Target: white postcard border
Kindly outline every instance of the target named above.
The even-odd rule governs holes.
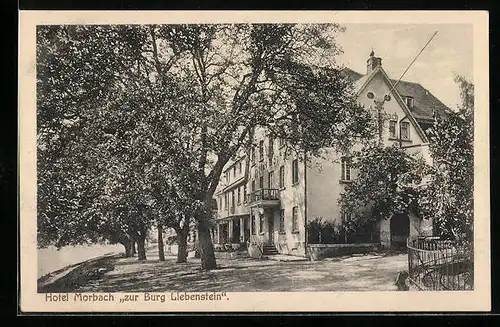
[[[235,311],[242,312],[267,311],[300,312],[388,311],[434,312],[439,311],[489,311],[491,306],[490,258],[489,129],[489,69],[488,12],[481,11],[174,11],[21,11],[19,30],[19,168],[20,176],[19,195],[20,215],[19,219],[20,241],[20,293],[21,311],[28,312],[176,312],[183,311],[202,312]],[[318,21],[355,24],[373,23],[392,24],[474,24],[474,80],[476,96],[475,145],[475,284],[475,291],[448,292],[268,292],[227,293],[227,297],[219,301],[183,301],[147,302],[143,301],[125,303],[113,302],[53,302],[45,300],[45,294],[37,294],[36,254],[36,44],[36,25],[79,24],[140,24],[163,23],[204,23],[295,22],[304,23]],[[117,299],[126,293],[113,293]],[[166,293],[168,299],[171,293]]]

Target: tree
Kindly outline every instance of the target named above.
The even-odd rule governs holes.
[[[460,89],[462,102],[457,111],[450,111],[444,116],[436,115],[433,126],[430,131],[431,151],[433,164],[429,169],[429,181],[426,186],[422,197],[420,201],[426,215],[433,218],[439,234],[472,246],[473,237],[474,159],[474,85],[463,77],[455,75],[455,80]]]
[[[402,213],[412,213],[417,214],[421,211],[417,200],[420,192],[418,187],[425,175],[426,165],[422,158],[412,156],[397,144],[386,146],[379,142],[375,142],[361,150],[353,153],[352,167],[356,172],[357,176],[352,183],[347,184],[339,199],[339,203],[342,211],[351,213],[352,218],[346,227],[352,231],[382,219],[389,219],[392,215]]]
[[[61,151],[77,146],[79,152],[73,156],[61,155],[60,160],[68,165],[72,172],[64,176],[85,176],[90,183],[73,185],[67,199],[79,199],[78,186],[90,192],[94,178],[100,182],[97,193],[86,202],[93,211],[81,206],[72,211],[63,203],[46,222],[39,222],[41,234],[54,235],[63,230],[69,240],[102,237],[102,231],[112,229],[131,237],[131,242],[159,218],[152,216],[170,211],[160,205],[162,192],[170,193],[177,215],[161,218],[173,222],[180,234],[192,218],[196,221],[203,269],[215,269],[216,263],[209,229],[212,216],[211,202],[223,169],[229,160],[251,144],[254,131],[260,128],[268,129],[274,136],[285,140],[290,148],[303,158],[320,154],[324,148],[347,149],[353,141],[371,134],[369,113],[358,104],[350,83],[335,64],[335,56],[341,51],[335,42],[335,35],[342,29],[334,24],[248,24],[240,25],[86,26],[40,27],[39,32],[39,90],[42,95],[38,102],[41,142],[48,152],[41,154],[47,171],[41,180],[50,188],[42,200],[52,207],[52,193],[57,175],[48,164]],[[77,236],[67,232],[75,223],[82,232]],[[86,149],[99,149],[93,157],[87,158]],[[88,228],[88,219],[94,219],[96,228]],[[150,172],[158,170],[163,161],[162,176]],[[74,169],[81,166],[86,159],[86,171]],[[72,128],[62,124],[70,119]],[[49,228],[57,224],[56,233]],[[189,206],[175,206],[178,202]]]
[[[131,254],[136,237],[143,238],[148,226],[142,216],[144,204],[138,191],[143,192],[147,184],[139,178],[141,169],[140,137],[137,133],[136,124],[144,115],[146,106],[152,95],[146,92],[148,83],[141,75],[140,63],[141,53],[139,45],[147,41],[145,31],[124,26],[44,26],[37,29],[37,79],[39,204],[38,225],[39,246],[43,246],[55,241],[57,246],[98,241],[105,239],[122,243],[126,248],[127,255]],[[144,253],[140,253],[139,258],[145,259]]]
[[[216,265],[213,246],[209,231],[212,199],[223,169],[228,161],[251,143],[253,133],[256,128],[268,129],[275,136],[285,139],[290,147],[303,157],[319,154],[323,148],[346,149],[354,139],[366,137],[370,133],[368,113],[358,105],[350,84],[335,65],[334,57],[339,51],[333,36],[340,28],[336,25],[253,24],[249,25],[188,25],[162,26],[158,32],[170,43],[173,50],[179,57],[177,68],[185,80],[192,81],[189,91],[192,96],[187,98],[191,114],[186,122],[192,127],[186,141],[190,145],[184,149],[194,160],[197,183],[191,184],[193,200],[202,205],[192,213],[197,223],[202,264],[202,269],[215,269]]]

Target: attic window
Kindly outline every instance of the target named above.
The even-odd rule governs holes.
[[[402,98],[405,103],[406,104],[408,108],[413,108],[414,103],[413,98],[414,97],[404,96]]]

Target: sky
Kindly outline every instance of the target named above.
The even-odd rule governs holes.
[[[455,109],[460,102],[458,85],[453,81],[454,72],[473,81],[473,30],[472,25],[458,24],[421,24],[417,25],[409,24],[402,25],[378,24],[343,24],[346,30],[338,35],[337,40],[344,52],[336,58],[339,63],[360,73],[366,74],[366,62],[372,49],[374,50],[376,56],[382,58],[382,65],[384,69],[392,79],[398,79],[435,31],[438,32],[404,76],[402,80],[417,82],[421,84],[451,109]]]

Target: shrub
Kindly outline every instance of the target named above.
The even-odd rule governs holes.
[[[345,229],[346,234],[348,243],[366,243],[379,242],[380,234],[376,232],[376,223],[373,221],[352,221]]]
[[[168,245],[174,245],[178,244],[177,237],[178,236],[168,236],[166,239],[165,243]]]
[[[334,221],[328,220],[321,217],[317,217],[317,218],[311,221],[307,225],[308,244],[332,244],[343,243],[343,239],[342,235],[343,227]]]

